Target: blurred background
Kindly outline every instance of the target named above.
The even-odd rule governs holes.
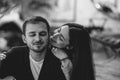
[[[22,25],[25,19],[29,18],[31,16],[35,15],[39,15],[47,19],[48,19],[49,22],[51,26],[51,30],[53,30],[63,24],[68,22],[72,22],[76,23],[81,24],[87,29],[91,37],[92,43],[92,49],[94,65],[96,80],[120,80],[120,0],[0,0],[0,53],[8,51],[12,47],[21,45],[25,45],[22,41],[21,36],[22,32],[21,31]]]

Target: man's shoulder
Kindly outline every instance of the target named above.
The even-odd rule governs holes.
[[[7,57],[5,57],[7,58],[2,61],[5,62],[13,62],[11,61],[16,62],[16,60],[18,60],[22,57],[27,54],[27,50],[26,52],[27,48],[26,46],[16,46],[18,47],[14,47],[9,50],[6,54]]]
[[[23,50],[29,48],[26,46],[14,46],[16,47],[12,47],[11,50]]]
[[[15,51],[19,52],[20,50],[20,52],[23,51],[28,50],[28,47],[26,46],[14,46],[16,47],[12,47],[8,52],[12,52]]]
[[[15,46],[17,47],[12,47],[6,54],[7,56],[12,55],[10,56],[14,55],[17,55],[22,54],[26,52],[26,54],[29,50],[27,46]]]

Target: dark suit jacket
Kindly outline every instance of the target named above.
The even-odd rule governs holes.
[[[6,54],[10,54],[5,58],[7,59],[3,60],[2,65],[0,69],[0,78],[3,78],[7,76],[13,76],[18,80],[34,80],[31,70],[30,66],[29,55],[29,49],[27,47],[23,46],[22,47],[18,47],[14,48],[8,53]],[[48,50],[45,57],[41,71],[40,76],[39,74],[39,79],[37,80],[66,80],[61,68],[61,64],[59,60],[52,54],[50,50]]]

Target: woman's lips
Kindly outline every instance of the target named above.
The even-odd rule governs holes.
[[[51,40],[52,43],[57,43],[56,40],[52,39]]]

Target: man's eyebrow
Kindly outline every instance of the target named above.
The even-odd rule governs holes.
[[[40,31],[43,32],[48,32],[46,31]]]
[[[36,33],[33,31],[29,32],[27,32],[27,34]]]

